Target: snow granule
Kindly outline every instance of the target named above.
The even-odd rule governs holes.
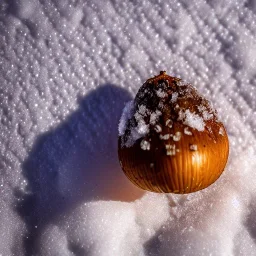
[[[181,134],[182,136],[181,132],[176,132],[173,136],[173,140],[175,141],[179,141],[181,138]]]
[[[158,133],[162,132],[162,127],[160,125],[156,125],[155,127],[155,131]]]
[[[167,96],[167,93],[162,90],[163,89],[159,89],[155,91],[157,92],[156,93],[159,98],[163,98]]]
[[[202,114],[204,120],[209,120],[213,118],[213,114],[212,113],[208,113],[210,112],[205,108],[207,107],[202,106],[198,106],[198,109]]]
[[[146,140],[142,140],[140,144],[141,148],[141,149],[146,150],[150,150],[150,143]]]
[[[176,154],[176,145],[174,144],[172,145],[166,145],[166,155],[171,156],[177,155]]]
[[[190,146],[190,150],[193,151],[197,151],[197,145],[193,144],[191,145]]]
[[[172,93],[172,95],[171,102],[174,103],[176,102],[178,97],[178,93],[176,92]]]
[[[183,123],[184,124],[190,127],[199,131],[204,131],[205,124],[203,118],[201,117],[197,114],[193,113],[188,109],[184,110],[180,110],[178,120],[182,121]]]
[[[192,135],[192,133],[187,126],[186,128],[185,126],[184,130],[184,134],[188,135]]]
[[[162,114],[161,111],[157,110],[156,111],[151,113],[150,118],[150,124],[152,125],[156,124],[159,119],[159,118]]]
[[[223,127],[220,127],[219,132],[220,135],[224,136],[225,132]]]
[[[171,119],[168,119],[165,124],[167,127],[172,128],[173,122]]]
[[[167,140],[171,137],[170,134],[163,134],[165,135],[160,134],[159,137],[161,140]]]

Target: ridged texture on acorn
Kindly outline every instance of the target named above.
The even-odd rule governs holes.
[[[140,89],[134,101],[134,106],[131,117],[127,121],[124,133],[119,137],[118,146],[119,159],[123,170],[127,177],[137,186],[143,189],[154,192],[177,193],[188,193],[197,191],[207,187],[217,180],[223,171],[228,158],[229,148],[228,138],[224,127],[222,123],[218,121],[216,112],[211,107],[208,101],[199,95],[197,91],[190,85],[181,85],[180,79],[174,78],[162,73],[158,76],[148,80]],[[146,125],[147,131],[144,135],[137,139],[132,139],[135,130],[141,122]],[[152,120],[152,114],[160,112],[162,113]],[[196,122],[192,121],[197,118]]]

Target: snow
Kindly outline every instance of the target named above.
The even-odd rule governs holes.
[[[224,130],[223,127],[220,127],[219,132],[220,135],[224,136],[225,132],[224,134]]]
[[[190,146],[190,150],[193,151],[197,151],[197,145],[193,144],[191,145]]]
[[[169,140],[169,139],[171,136],[171,134],[163,134],[165,135],[160,134],[159,137],[161,140]]]
[[[176,132],[173,136],[173,140],[175,141],[179,141],[180,140],[182,135],[181,132]]]
[[[137,112],[135,109],[135,105],[134,101],[132,101],[127,103],[124,109],[120,119],[118,128],[119,132],[119,136],[120,136],[124,135],[129,123],[128,121],[134,116],[137,123],[136,126],[134,126],[129,130],[130,132],[129,136],[125,142],[122,141],[122,146],[129,147],[131,147],[137,140],[146,136],[149,132],[149,126],[151,125],[155,125],[159,118],[162,114],[161,111],[157,110],[154,112],[150,111],[145,105],[140,105],[139,104]],[[158,125],[156,125],[155,128],[157,132],[161,132],[161,127]],[[149,116],[149,123],[146,123],[144,119],[147,116]],[[142,148],[146,148],[143,145]]]
[[[178,97],[178,93],[176,92],[172,93],[171,103],[172,102],[176,102]]]
[[[184,134],[186,134],[186,135],[192,135],[192,132],[189,129],[188,127],[186,127],[184,128]],[[223,133],[223,136],[224,136],[224,133]],[[224,132],[224,131],[223,131]]]
[[[171,119],[168,119],[165,124],[167,127],[172,128],[173,123]]]
[[[132,117],[134,110],[134,102],[133,100],[131,101],[127,102],[123,110],[122,115],[120,119],[118,128],[119,132],[119,136],[124,135],[127,124],[127,121]]]
[[[166,155],[172,156],[176,154],[176,148],[175,144],[171,145],[167,144],[166,147]]]
[[[196,114],[192,112],[188,109],[184,110],[180,110],[178,120],[181,120],[183,123],[184,124],[199,131],[204,131],[205,125],[204,119],[197,114]]]
[[[256,4],[254,0],[174,1],[125,1],[21,0],[2,0],[0,4],[0,149],[1,153],[0,170],[0,254],[5,256],[18,255],[66,256],[77,255],[122,255],[178,255],[256,256],[256,172],[256,137],[256,103],[255,99],[256,87]],[[125,104],[133,99],[139,88],[148,78],[158,74],[161,70],[192,84],[217,108],[220,119],[224,122],[230,141],[230,155],[225,171],[218,181],[206,189],[189,195],[157,194],[142,191],[133,186],[122,172],[117,156],[118,123]],[[197,121],[197,128],[202,129],[203,124]],[[192,116],[189,120],[194,124],[196,117]]]
[[[162,132],[162,127],[160,125],[156,125],[155,127],[155,131],[158,133]]]
[[[166,94],[163,90],[159,89],[156,91],[157,96],[161,98],[163,98],[167,96],[167,92]]]
[[[159,116],[163,115],[162,114],[161,111],[157,110],[156,111],[151,113],[150,116],[150,121],[149,121],[151,125],[152,123],[152,125],[156,124],[157,120],[158,122]]]
[[[144,140],[142,140],[140,144],[141,148],[141,149],[146,150],[150,150],[150,143],[148,141]]]
[[[200,105],[199,107],[198,105],[198,109],[200,113],[202,113],[203,118],[204,122],[206,120],[211,120],[213,118],[213,114],[208,112],[208,111],[205,107]]]

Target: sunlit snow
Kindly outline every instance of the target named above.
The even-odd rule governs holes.
[[[7,256],[15,255],[64,256],[78,255],[95,256],[154,256],[200,256],[204,255],[221,256],[256,256],[256,103],[255,99],[256,75],[256,0],[202,0],[188,1],[184,0],[162,1],[144,0],[140,1],[66,0],[1,0],[0,5],[0,111],[1,115],[0,138],[0,255]],[[225,124],[230,141],[230,154],[226,170],[217,182],[205,190],[188,195],[156,194],[141,191],[131,184],[122,172],[117,155],[118,124],[125,104],[133,99],[139,88],[148,78],[158,74],[161,70],[192,84],[217,108],[220,120]]]

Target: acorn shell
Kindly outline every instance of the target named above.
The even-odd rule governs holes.
[[[218,121],[217,115],[216,111],[212,109],[209,102],[204,98],[190,85],[180,85],[180,79],[168,76],[162,71],[159,76],[149,79],[140,89],[134,101],[134,108],[132,117],[128,120],[125,132],[118,140],[118,152],[120,163],[124,173],[132,183],[141,188],[153,192],[176,193],[182,194],[194,192],[206,188],[217,180],[223,171],[227,162],[229,150],[229,145],[227,133],[222,123]],[[132,131],[138,124],[138,120],[136,120],[136,114],[142,105],[146,107],[148,111],[143,113],[140,117],[148,128],[148,132],[143,136],[133,142],[132,145],[128,144]],[[190,127],[188,123],[181,118],[187,110],[200,120],[204,120],[204,127]],[[157,110],[161,111],[161,115],[150,123],[150,115]]]

